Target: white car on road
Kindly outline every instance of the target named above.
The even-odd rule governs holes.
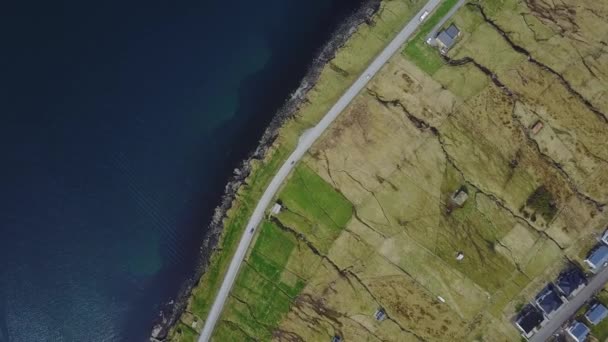
[[[421,22],[425,20],[429,14],[429,11],[424,11],[422,15],[419,17],[419,21]]]

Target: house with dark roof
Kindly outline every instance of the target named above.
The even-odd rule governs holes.
[[[547,317],[549,317],[556,311],[561,307],[564,302],[558,292],[552,284],[549,284],[536,296],[535,301],[536,305],[540,308]]]
[[[562,272],[558,277],[555,284],[558,289],[564,296],[568,298],[576,295],[587,283],[586,277],[582,271],[577,267],[574,267]]]
[[[608,262],[608,246],[604,245],[605,244],[600,244],[594,249],[592,251],[585,260],[585,263],[590,267],[592,272],[596,273],[598,271]]]
[[[537,330],[540,325],[545,319],[542,313],[539,309],[532,305],[528,303],[522,310],[518,316],[515,322],[515,326],[519,329],[522,335],[526,338],[530,338]]]
[[[600,303],[596,303],[585,313],[585,317],[592,325],[596,325],[598,324],[604,319],[608,316],[608,310],[605,306]]]
[[[460,30],[452,23],[448,28],[440,32],[437,36],[436,41],[441,48],[442,53],[446,52],[455,44],[456,40],[460,35]]]
[[[567,329],[566,331],[569,336],[576,342],[581,342],[585,341],[590,331],[588,327],[584,324],[580,322],[576,321],[574,321]]]

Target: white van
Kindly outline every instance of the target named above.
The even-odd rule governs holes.
[[[421,22],[425,20],[429,13],[429,11],[424,11],[422,15],[420,16],[419,21]]]

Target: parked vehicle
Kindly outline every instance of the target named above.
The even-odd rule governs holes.
[[[427,17],[429,13],[428,11],[424,11],[424,13],[420,16],[419,20],[420,22],[424,21]]]

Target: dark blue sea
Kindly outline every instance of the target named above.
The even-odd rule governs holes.
[[[265,127],[289,94],[296,89],[316,53],[340,22],[361,4],[361,0],[243,0],[221,1],[21,1],[3,1],[0,17],[0,341],[145,341],[162,306],[176,295],[181,284],[192,274],[207,224],[234,167],[254,149]]]

